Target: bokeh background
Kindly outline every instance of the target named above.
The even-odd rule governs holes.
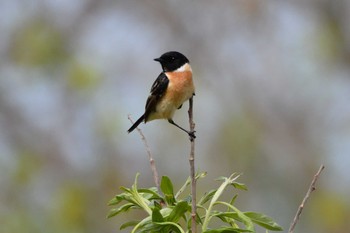
[[[199,170],[208,172],[208,176],[198,183],[198,195],[220,184],[213,179],[236,172],[242,173],[241,181],[248,186],[249,192],[240,192],[236,204],[239,209],[259,211],[269,215],[287,230],[314,174],[322,163],[326,166],[297,227],[295,232],[342,233],[350,229],[350,48],[350,0],[279,1],[238,0],[234,1],[174,1],[40,0],[1,0],[0,5],[0,232],[53,232],[119,232],[119,227],[126,219],[140,216],[127,215],[119,218],[106,219],[109,208],[106,204],[119,190],[120,186],[130,186],[137,172],[141,172],[140,185],[145,187],[154,186],[145,149],[137,133],[127,134],[129,113],[135,119],[141,115],[152,83],[162,69],[153,59],[170,50],[176,50],[185,54],[191,61],[197,90],[194,101],[197,136],[196,145],[196,165]],[[177,189],[189,175],[188,157],[189,145],[187,135],[164,121],[140,125],[148,140],[160,174],[169,176]],[[186,103],[173,119],[179,124],[188,127]]]

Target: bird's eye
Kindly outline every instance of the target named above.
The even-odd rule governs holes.
[[[175,60],[175,57],[171,57],[172,60]]]

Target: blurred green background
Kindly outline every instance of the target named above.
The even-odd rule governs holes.
[[[153,59],[170,50],[176,50],[185,54],[191,61],[197,90],[194,101],[197,136],[196,145],[196,164],[198,169],[209,172],[207,178],[198,183],[198,195],[219,185],[214,179],[219,176],[227,176],[234,172],[243,172],[241,180],[250,190],[240,194],[236,206],[242,210],[259,211],[269,215],[287,230],[315,172],[322,162],[326,167],[302,215],[295,232],[322,233],[345,233],[350,226],[350,2],[345,0],[293,1],[260,1],[256,0],[218,1],[169,1],[47,0],[1,0],[0,7],[0,233],[25,232],[68,232],[119,232],[119,225],[132,215],[106,220],[109,208],[106,204],[119,190],[119,186],[131,186],[136,172],[141,172],[140,183],[145,187],[153,186],[153,182],[145,149],[137,133],[127,134],[129,113],[135,119],[141,115],[152,83],[162,69]],[[189,173],[188,157],[189,145],[187,136],[164,120],[140,125],[149,141],[160,175],[168,175],[178,188],[186,179]],[[175,116],[174,120],[187,128],[187,103]]]

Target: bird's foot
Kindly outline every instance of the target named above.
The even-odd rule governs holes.
[[[196,131],[189,131],[188,134],[190,138],[191,142],[192,141],[197,137],[195,135]]]

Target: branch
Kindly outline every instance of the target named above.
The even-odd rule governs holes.
[[[191,231],[192,233],[196,233],[197,232],[196,225],[196,189],[195,168],[195,160],[194,156],[195,146],[195,139],[194,137],[190,137],[191,147],[189,158],[190,167],[191,185],[192,206],[192,210],[191,215],[192,219],[191,220]],[[189,108],[188,112],[189,118],[190,132],[196,132],[194,131],[195,127],[195,124],[193,120],[193,98],[192,96],[189,100]]]
[[[140,135],[146,149],[148,155],[151,168],[153,176],[154,181],[158,191],[159,194],[160,192],[160,186],[158,173],[156,167],[155,162],[153,158],[152,154],[148,145],[148,143],[142,131],[137,126],[136,130],[137,129]],[[128,115],[128,118],[132,124],[134,124],[133,120],[132,120],[130,115]]]
[[[323,170],[325,168],[324,165],[321,165],[317,173],[315,174],[313,179],[305,196],[301,204],[298,209],[296,214],[291,224],[288,232],[291,233],[295,232],[294,231],[294,229],[298,221],[304,207],[309,198],[311,193],[314,191],[315,191],[316,187],[315,185],[317,181],[320,174]]]

